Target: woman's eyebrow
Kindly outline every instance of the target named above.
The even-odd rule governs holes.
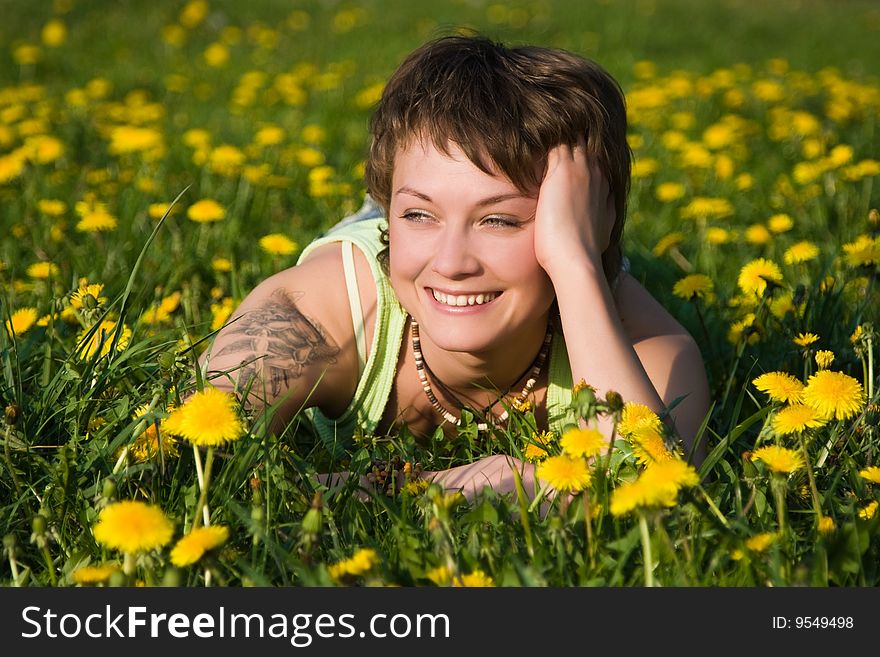
[[[500,203],[507,200],[524,199],[531,199],[531,197],[519,192],[510,193],[495,195],[482,199],[476,203],[476,207],[483,207]],[[406,194],[414,196],[430,203],[434,203],[431,197],[424,193],[407,186],[403,186],[395,191],[395,195],[402,194]]]

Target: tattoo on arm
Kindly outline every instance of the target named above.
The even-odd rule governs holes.
[[[307,318],[294,303],[305,294],[297,291],[292,295],[280,288],[272,293],[269,299],[260,306],[244,315],[229,327],[231,341],[217,353],[215,357],[239,355],[243,364],[238,377],[239,385],[245,385],[250,377],[262,375],[274,398],[290,387],[291,380],[302,376],[304,368],[310,364],[322,361],[335,363],[340,350],[329,338],[321,325]]]

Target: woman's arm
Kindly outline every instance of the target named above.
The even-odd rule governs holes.
[[[352,325],[347,307],[336,301],[345,298],[343,281],[328,258],[316,258],[272,276],[261,283],[247,296],[215,338],[211,346],[199,359],[208,380],[218,388],[238,394],[246,406],[257,411],[279,404],[271,422],[273,429],[280,430],[299,409],[313,406],[330,407],[353,394],[356,385],[357,369],[352,373],[351,339],[343,327]]]
[[[624,400],[642,403],[659,412],[681,395],[688,395],[670,414],[677,430],[689,451],[699,426],[708,410],[709,398],[702,358],[694,342],[683,329],[667,334],[660,332],[635,343],[621,321],[619,310],[603,272],[601,254],[607,247],[615,217],[607,183],[595,163],[588,163],[585,147],[559,146],[549,153],[547,172],[539,194],[535,230],[536,256],[553,281],[574,382],[582,379],[596,388],[600,396],[611,390],[618,392]],[[648,305],[632,309],[636,316],[656,311]],[[698,450],[694,459],[701,460],[703,450]],[[607,418],[603,427],[610,434]]]

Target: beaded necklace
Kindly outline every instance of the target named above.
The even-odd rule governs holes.
[[[434,409],[447,421],[458,427],[461,423],[461,417],[457,417],[440,403],[433,391],[427,377],[426,370],[430,371],[425,362],[421,349],[418,321],[411,317],[412,335],[412,346],[417,372],[425,394]],[[552,323],[548,322],[547,328],[541,348],[530,368],[529,375],[524,387],[514,402],[515,406],[524,403],[528,396],[534,388],[548,354],[553,333]],[[484,415],[507,394],[507,390],[498,399],[483,410]],[[507,409],[498,417],[497,422],[504,422],[508,417],[508,411]],[[477,424],[478,430],[488,430],[488,423],[482,422]],[[432,374],[439,384],[443,385],[436,376]],[[447,390],[446,386],[442,386]]]

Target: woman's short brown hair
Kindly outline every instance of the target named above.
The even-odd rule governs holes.
[[[429,140],[439,151],[448,153],[449,142],[456,144],[476,166],[485,172],[500,171],[522,192],[533,194],[539,189],[550,149],[561,144],[575,145],[583,138],[590,156],[595,157],[611,188],[617,219],[608,249],[603,255],[603,268],[608,281],[614,280],[622,264],[621,241],[630,181],[631,153],[626,138],[627,127],[624,95],[616,81],[599,65],[567,51],[533,46],[508,47],[481,36],[448,36],[427,43],[410,54],[389,79],[370,122],[371,144],[365,174],[367,190],[388,215],[392,176],[396,153],[414,138]],[[379,257],[386,271],[388,253],[386,248]]]

